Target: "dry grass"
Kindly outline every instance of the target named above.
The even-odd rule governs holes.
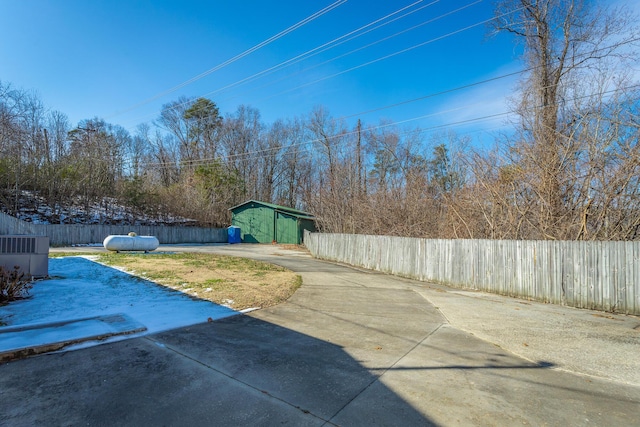
[[[98,255],[98,261],[111,266],[117,266],[137,276],[185,293],[192,296],[228,306],[237,310],[254,307],[267,307],[275,305],[288,299],[301,284],[301,277],[282,267],[267,263],[243,258],[201,253],[179,253],[175,254],[157,253],[107,253]]]

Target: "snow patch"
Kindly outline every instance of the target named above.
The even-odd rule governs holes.
[[[99,264],[88,257],[73,256],[49,259],[49,273],[52,279],[37,281],[30,292],[30,298],[13,302],[0,308],[0,329],[29,325],[44,324],[118,313],[123,313],[146,327],[148,331],[126,336],[114,337],[98,342],[88,342],[69,348],[81,348],[105,342],[115,341],[205,322],[238,314],[233,309],[202,300],[198,300],[173,290],[167,289],[146,280],[135,277],[118,269]],[[73,325],[68,328],[60,327],[54,336],[48,338],[52,340],[64,341],[73,331]]]
[[[144,226],[164,225],[175,226],[192,226],[197,224],[196,220],[160,213],[153,215],[139,212],[134,208],[125,206],[116,199],[107,197],[95,202],[87,204],[77,197],[62,204],[48,205],[46,199],[31,191],[18,191],[17,202],[17,212],[9,212],[8,206],[1,206],[0,211],[9,214],[14,214],[18,219],[35,224],[98,224]],[[15,193],[10,196],[12,200],[16,198]]]

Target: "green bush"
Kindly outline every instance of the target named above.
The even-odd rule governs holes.
[[[15,266],[13,270],[10,270],[0,266],[0,304],[4,303],[25,297],[33,286],[32,283],[31,277],[23,272],[20,272],[20,266]]]

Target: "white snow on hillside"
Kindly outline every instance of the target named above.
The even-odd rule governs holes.
[[[17,203],[18,208],[15,217],[21,220],[37,224],[101,224],[124,225],[162,225],[185,226],[194,225],[196,221],[191,219],[159,214],[155,215],[141,214],[130,207],[124,206],[112,198],[103,198],[99,203],[92,203],[87,206],[78,199],[71,201],[64,205],[57,204],[53,206],[48,205],[43,198],[29,191],[21,191]],[[8,206],[0,205],[0,210],[5,213],[13,215]],[[12,200],[13,207],[15,210],[15,201]]]

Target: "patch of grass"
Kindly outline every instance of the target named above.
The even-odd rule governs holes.
[[[144,278],[152,280],[164,280],[168,281],[179,280],[180,276],[176,274],[174,270],[160,270],[156,271],[152,270],[153,271],[145,271],[141,273]],[[130,265],[132,263],[127,263]]]
[[[203,285],[206,286],[210,286],[218,284],[223,283],[227,280],[224,279],[209,279],[205,281]]]
[[[138,277],[152,281],[160,285],[183,292],[195,297],[212,301],[219,304],[226,304],[237,310],[253,307],[269,307],[284,301],[289,298],[302,283],[301,277],[282,267],[267,263],[243,258],[211,254],[193,253],[90,253],[98,256],[98,261],[107,265],[121,267]]]
[[[96,255],[96,253],[94,252],[49,252],[48,257],[51,258],[57,258],[73,256],[79,256]]]

